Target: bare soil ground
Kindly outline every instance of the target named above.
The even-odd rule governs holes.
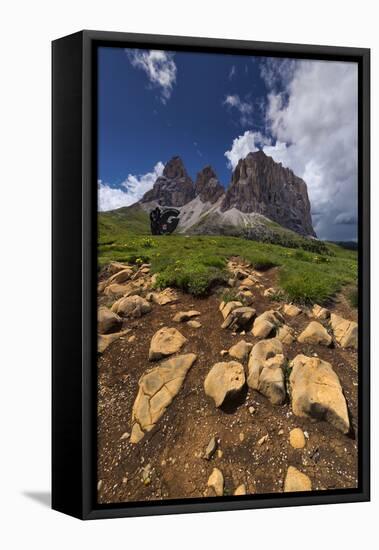
[[[357,400],[358,382],[357,352],[336,347],[309,346],[295,342],[291,345],[284,345],[285,355],[290,360],[300,353],[310,356],[314,354],[331,363],[340,380],[348,405],[352,429],[348,435],[344,435],[327,423],[294,416],[289,402],[275,407],[263,396],[248,388],[239,400],[220,409],[205,395],[203,385],[205,378],[213,364],[223,359],[220,353],[242,339],[254,344],[258,341],[249,331],[243,336],[221,329],[222,317],[219,311],[220,298],[215,294],[202,299],[178,292],[179,300],[176,304],[154,305],[152,311],[138,319],[125,320],[124,326],[131,329],[130,333],[111,344],[98,359],[98,503],[110,503],[205,496],[208,478],[215,466],[222,471],[225,481],[225,494],[232,495],[238,484],[245,483],[248,494],[283,492],[284,477],[289,466],[295,466],[310,477],[313,490],[357,487]],[[154,429],[134,446],[124,434],[131,432],[131,412],[138,388],[138,379],[153,365],[147,358],[152,335],[163,326],[175,326],[188,340],[180,353],[196,353],[197,359],[188,374],[180,391]],[[172,319],[175,312],[199,309],[202,328],[191,328],[185,323],[174,323]],[[347,319],[355,320],[356,314],[341,293],[329,308]],[[268,309],[277,309],[281,303],[264,297],[262,292],[254,292],[255,300],[253,305],[258,315]],[[305,449],[296,450],[289,444],[289,431],[300,426],[307,436]],[[311,320],[305,312],[294,319],[287,319],[287,323],[299,334]],[[212,436],[219,438],[218,450],[209,461],[201,457]],[[276,285],[276,269],[263,273],[262,282],[266,288]],[[147,466],[150,471],[148,484],[143,482],[143,470]],[[267,441],[260,446],[256,443],[267,434]],[[130,335],[135,335],[134,342],[127,342]]]

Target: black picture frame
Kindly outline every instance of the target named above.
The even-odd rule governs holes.
[[[113,518],[117,517],[245,509],[368,501],[370,497],[370,201],[370,49],[185,37],[150,35],[85,30],[52,42],[52,76],[53,114],[52,133],[53,179],[52,322],[52,508],[81,519]],[[358,63],[359,93],[358,159],[359,181],[359,275],[359,485],[357,489],[335,490],[301,493],[223,497],[102,505],[96,504],[96,276],[97,254],[96,208],[97,204],[96,111],[96,48],[101,45],[169,49],[181,51],[212,52],[299,58],[354,61]]]

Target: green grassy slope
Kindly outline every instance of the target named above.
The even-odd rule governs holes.
[[[228,236],[190,236],[175,234],[164,236],[151,236],[148,215],[137,206],[112,212],[99,214],[99,266],[114,260],[126,262],[151,262],[153,272],[158,273],[158,282],[160,286],[174,286],[197,295],[205,293],[217,282],[225,281],[228,275],[225,268],[229,257],[240,256],[252,263],[258,269],[265,269],[279,265],[279,283],[288,300],[304,303],[323,303],[345,285],[355,286],[357,279],[357,252],[332,244],[326,243],[323,253],[310,252],[300,248],[295,249],[273,244]]]

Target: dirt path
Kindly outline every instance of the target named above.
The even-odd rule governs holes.
[[[204,394],[203,382],[213,364],[223,360],[221,353],[242,339],[253,344],[259,341],[249,332],[242,336],[221,328],[222,317],[219,311],[220,298],[215,295],[200,299],[178,292],[178,303],[162,305],[153,304],[151,312],[138,319],[126,319],[123,326],[131,329],[130,333],[112,343],[98,359],[98,498],[100,503],[109,503],[204,496],[208,479],[215,466],[222,471],[225,481],[224,494],[232,494],[237,486],[244,482],[248,493],[263,493],[282,492],[287,466],[294,466],[309,476],[314,490],[337,488],[353,488],[357,486],[357,357],[356,351],[295,343],[283,346],[286,357],[290,360],[300,353],[310,356],[315,354],[331,363],[340,380],[348,406],[352,429],[350,435],[344,435],[324,421],[316,422],[294,416],[288,401],[282,406],[273,406],[262,394],[248,388],[238,400],[226,408],[217,409],[213,401]],[[131,412],[138,388],[138,380],[153,364],[147,359],[151,338],[162,326],[175,327],[188,339],[180,353],[196,353],[197,359],[188,374],[180,391],[154,429],[136,445],[130,444],[128,436],[131,431]],[[191,328],[185,323],[174,323],[172,319],[176,311],[199,310],[202,328]],[[258,315],[268,309],[277,309],[282,303],[263,297],[262,289],[254,294],[254,307]],[[296,427],[301,427],[307,437],[305,449],[293,449],[289,442],[289,431]],[[346,300],[337,298],[331,309],[353,320],[354,312],[350,310]],[[311,320],[305,312],[288,322],[298,335]],[[214,435],[219,439],[218,449],[209,462],[202,457],[205,448]],[[262,274],[261,280],[264,288],[272,287],[276,281],[276,271],[272,270]],[[258,446],[258,441],[267,434],[266,442]],[[128,341],[131,335],[136,337],[132,343]]]

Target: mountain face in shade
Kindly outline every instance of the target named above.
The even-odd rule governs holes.
[[[315,236],[313,229],[308,195],[306,183],[289,169],[276,162],[262,151],[247,154],[249,155],[239,161],[233,173],[231,183],[226,192],[221,205],[221,211],[225,212],[234,208],[243,213],[258,213],[283,226],[302,235]]]
[[[195,195],[200,197],[202,202],[209,202],[213,204],[223,195],[225,191],[223,186],[219,182],[215,173],[211,166],[206,166],[198,173],[195,185]]]
[[[145,193],[141,201],[143,203],[155,201],[164,206],[171,206],[180,207],[186,204],[195,197],[195,190],[193,182],[187,173],[180,157],[176,156],[171,159],[165,166],[163,173],[156,181],[152,189]]]

